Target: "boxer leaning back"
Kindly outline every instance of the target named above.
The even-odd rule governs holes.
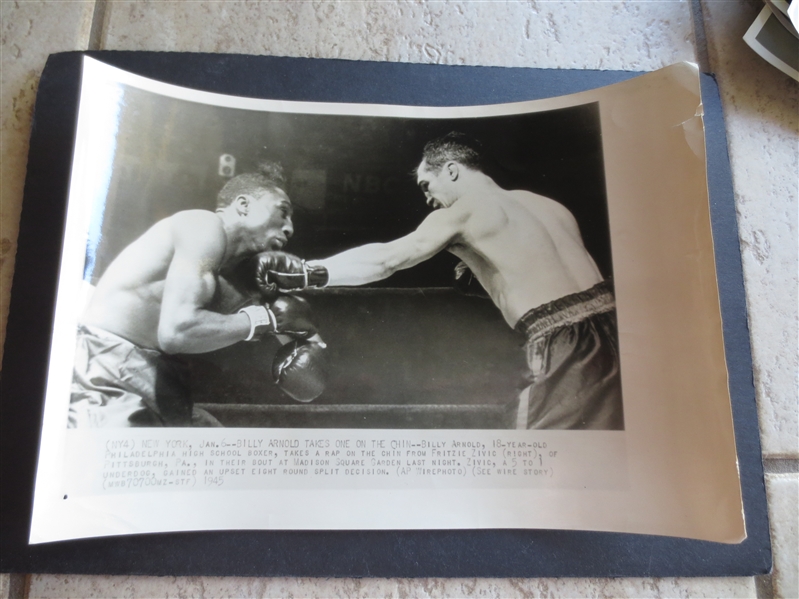
[[[258,264],[251,259],[263,250],[281,250],[293,233],[292,205],[285,191],[280,166],[264,162],[257,172],[241,174],[227,182],[218,194],[216,211],[186,210],[159,221],[120,253],[101,277],[80,322],[68,422],[68,427],[222,426],[212,415],[194,406],[187,389],[187,364],[179,355],[209,352],[268,334],[277,335],[283,344],[271,364],[275,382],[297,401],[311,401],[323,391],[325,373],[324,343],[316,331],[308,304],[300,297],[279,295],[274,289],[258,288],[255,277]]]
[[[462,134],[454,132],[426,144],[417,172],[417,183],[433,210],[411,234],[387,243],[367,244],[324,259],[306,263],[299,258],[279,252],[260,256],[259,281],[294,291],[319,282],[340,286],[357,286],[384,279],[397,271],[414,266],[445,249],[462,259],[456,270],[456,287],[466,287],[473,278],[483,287],[511,327],[526,335],[526,355],[532,383],[519,397],[515,426],[519,428],[552,429],[623,429],[615,302],[610,283],[603,281],[596,264],[584,246],[575,218],[565,207],[553,200],[527,191],[502,189],[485,171],[485,158],[479,142]]]

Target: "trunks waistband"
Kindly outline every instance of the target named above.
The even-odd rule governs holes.
[[[577,323],[590,316],[612,311],[615,307],[615,300],[609,281],[603,281],[589,289],[562,297],[551,302],[532,309],[522,316],[515,326],[515,330],[525,335],[529,339],[534,339],[546,335],[559,328]]]

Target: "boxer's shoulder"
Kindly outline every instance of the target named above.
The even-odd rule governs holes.
[[[210,258],[221,258],[226,246],[226,235],[222,221],[215,213],[205,210],[187,210],[176,213],[169,218],[173,242],[176,249],[192,249],[195,253],[199,253]]]
[[[171,227],[174,231],[183,232],[192,232],[196,233],[201,232],[217,232],[223,234],[224,230],[222,220],[213,212],[206,210],[194,209],[181,211],[174,214],[168,218]]]

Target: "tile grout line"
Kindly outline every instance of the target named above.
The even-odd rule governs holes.
[[[704,23],[705,15],[702,5],[703,0],[691,0],[691,10],[698,65],[700,72],[712,73],[710,62],[707,37]],[[761,454],[764,475],[769,474],[794,473],[799,472],[799,459],[787,458],[769,458]],[[755,576],[754,580],[757,599],[775,599],[774,589],[773,570],[767,574]]]
[[[769,458],[763,457],[764,475],[775,474],[794,474],[799,472],[799,459],[791,458]],[[772,546],[772,571],[767,574],[755,577],[756,595],[757,599],[776,599],[774,588],[773,567],[773,543]],[[771,516],[769,516],[770,527],[771,525]]]
[[[775,599],[773,585],[772,574],[765,574],[765,575],[754,576],[755,581],[756,599]]]
[[[27,599],[29,594],[30,583],[30,575],[28,574],[10,573],[7,599]]]
[[[691,10],[694,38],[696,49],[696,57],[700,72],[707,73],[711,72],[706,33],[704,25],[704,14],[701,5],[701,0],[691,0]]]
[[[764,474],[795,473],[799,471],[799,460],[790,458],[768,458],[764,457],[763,462]],[[772,571],[767,574],[756,576],[754,578],[757,599],[775,599],[773,573],[773,565]]]
[[[95,0],[89,37],[87,50],[94,51],[102,49],[102,44],[105,27],[105,21],[107,4],[108,0]]]
[[[764,474],[784,474],[799,473],[799,459],[791,458],[775,458],[763,457]]]
[[[702,4],[704,0],[691,0],[691,12],[697,61],[700,72],[712,73],[709,54],[707,36],[705,26],[705,14]],[[770,474],[787,474],[799,472],[799,459],[794,458],[770,457],[761,454],[764,476]],[[775,599],[773,572],[767,574],[756,576],[754,578],[757,599]]]

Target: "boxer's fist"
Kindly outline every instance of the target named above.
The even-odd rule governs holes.
[[[255,286],[250,276],[250,289],[242,284],[240,280],[235,280],[230,276],[220,274],[217,279],[217,284],[214,295],[207,306],[207,310],[223,314],[233,314],[239,311],[244,306],[265,301],[260,292]]]
[[[327,359],[325,354],[326,346],[321,341],[307,340],[305,341],[293,341],[281,347],[276,354],[272,364],[272,372],[275,383],[288,395],[299,402],[309,402],[315,399],[324,391],[327,375]]]
[[[213,311],[227,314],[236,312],[243,306],[254,304],[261,304],[273,301],[278,295],[278,291],[266,292],[257,285],[256,276],[257,263],[250,259],[245,259],[234,265],[223,270],[217,278],[217,286],[215,295],[209,307]]]
[[[454,286],[457,290],[466,295],[489,298],[488,294],[469,268],[464,262],[459,262],[454,269]]]
[[[310,305],[305,299],[295,296],[284,296],[279,297],[266,308],[271,314],[275,334],[281,334],[290,336],[296,339],[307,339],[316,334],[317,328],[314,322]]]
[[[328,281],[328,274],[327,269],[321,266],[309,266],[303,259],[285,252],[269,251],[260,253],[253,258],[255,281],[262,293],[272,294],[279,290],[289,291],[305,289],[307,287],[324,287]]]

